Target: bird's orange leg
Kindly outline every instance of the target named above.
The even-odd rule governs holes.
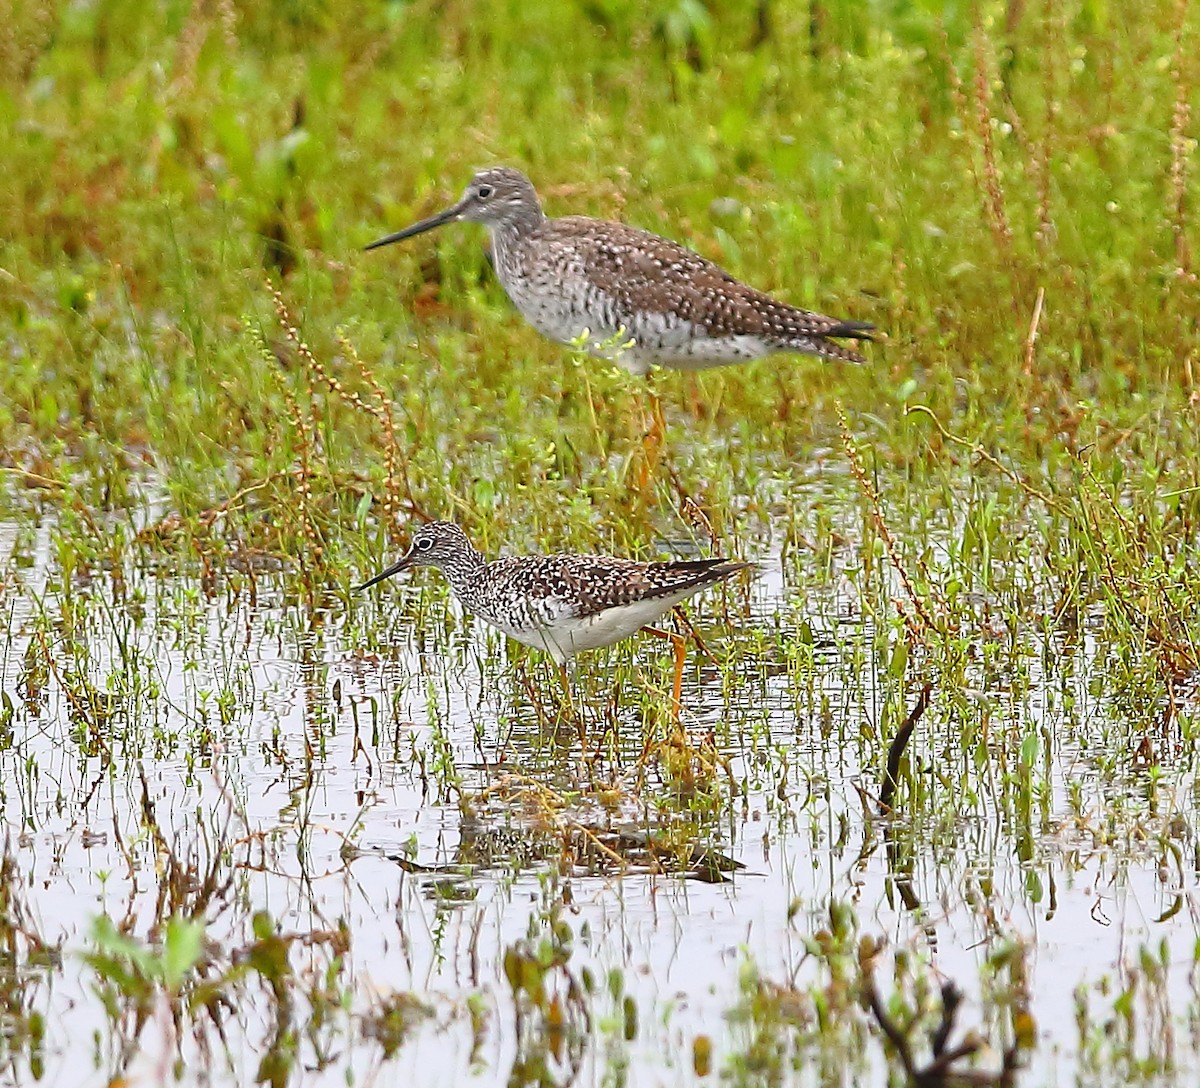
[[[569,674],[565,664],[561,663],[557,665],[557,669],[561,685],[563,690],[568,717],[575,718],[575,711],[569,681]]]
[[[647,633],[671,641],[674,652],[674,674],[672,694],[673,716],[677,721],[680,717],[682,706],[681,702],[683,673],[686,660],[687,640],[685,636],[648,625],[641,629]]]
[[[649,402],[648,406],[644,405],[643,420],[642,456],[638,476],[638,485],[639,493],[645,494],[653,485],[653,478],[660,459],[666,436],[666,425],[661,400],[647,379],[646,392]]]
[[[573,701],[570,685],[569,673],[565,664],[557,664],[557,670],[564,695],[564,703],[559,712],[559,720],[565,724],[574,725],[578,734],[582,752],[586,755],[588,751],[588,740],[587,729],[584,718],[578,714]]]
[[[720,663],[708,647],[688,617],[683,605],[676,605],[672,612],[675,619],[683,628],[687,634],[695,643],[699,651],[715,666],[719,667]]]

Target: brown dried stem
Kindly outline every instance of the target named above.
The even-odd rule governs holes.
[[[1185,34],[1188,4],[1186,0],[1177,0],[1178,15],[1175,33],[1175,47],[1170,74],[1176,92],[1170,132],[1171,162],[1169,189],[1170,202],[1169,215],[1174,236],[1177,275],[1193,284],[1198,279],[1191,266],[1191,256],[1187,233],[1187,201],[1188,177],[1191,159],[1195,152],[1196,141],[1187,135],[1191,117],[1190,86],[1185,67],[1189,54],[1185,53]]]
[[[974,116],[983,160],[984,206],[993,235],[1002,250],[1007,251],[1012,245],[1012,232],[1008,221],[1005,199],[996,159],[993,131],[994,116],[991,105],[991,69],[987,48],[987,39],[977,15],[974,35],[975,57],[975,76],[974,80],[975,110]]]
[[[337,382],[329,378],[330,387],[350,405],[367,413],[375,419],[383,434],[386,478],[383,506],[389,537],[394,529],[396,516],[402,508],[426,521],[432,520],[415,500],[408,472],[408,457],[400,445],[395,422],[392,398],[388,396],[379,380],[359,356],[353,343],[340,331],[337,340],[353,362],[362,380],[371,389],[375,403],[367,403],[357,392],[347,391]],[[400,495],[400,484],[403,484],[404,500]]]
[[[297,488],[298,508],[302,532],[311,560],[314,564],[320,560],[322,549],[311,510],[312,490],[312,457],[317,431],[313,408],[306,420],[299,404],[288,384],[279,358],[271,351],[266,353],[276,365],[275,371],[286,405],[300,467]],[[302,338],[280,293],[273,285],[268,284],[278,317],[287,337],[302,358],[311,365],[315,363],[315,357]]]
[[[910,603],[926,628],[939,629],[923,600],[917,592],[902,562],[895,539],[883,515],[881,501],[863,466],[856,446],[851,435],[843,407],[838,402],[837,407],[842,443],[848,458],[852,473],[869,502],[874,523],[884,542],[889,559],[899,578]],[[933,584],[926,571],[927,584]]]
[[[931,409],[924,405],[911,405],[905,411],[906,416],[916,413],[927,415],[932,421],[942,438],[956,445],[966,448],[996,469],[1028,495],[1035,497],[1047,507],[1066,516],[1073,516],[1073,512],[1057,500],[1027,482],[978,443],[954,434],[945,427]]]

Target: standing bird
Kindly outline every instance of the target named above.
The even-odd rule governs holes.
[[[471,543],[460,527],[449,521],[434,521],[419,527],[407,552],[396,562],[355,589],[364,590],[412,566],[438,567],[448,580],[454,596],[464,608],[519,642],[546,651],[555,660],[569,700],[565,662],[576,654],[615,643],[641,630],[672,641],[675,655],[673,708],[679,714],[686,642],[683,637],[648,625],[690,596],[749,567],[748,563],[718,559],[662,562],[643,562],[607,556],[564,554],[507,557],[489,562]]]
[[[481,222],[489,229],[495,273],[517,309],[542,334],[558,343],[574,343],[586,332],[588,353],[615,359],[634,374],[646,374],[652,364],[683,369],[700,369],[740,362],[775,353],[796,353],[855,363],[865,361],[856,352],[835,342],[836,338],[871,340],[872,323],[831,318],[786,304],[735,279],[710,260],[666,238],[616,222],[581,216],[546,217],[531,181],[514,168],[496,167],[478,171],[458,202],[439,213],[371,243],[366,249],[386,246],[460,219]],[[612,346],[632,339],[628,347]]]

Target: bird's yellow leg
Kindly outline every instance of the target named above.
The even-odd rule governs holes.
[[[641,629],[649,634],[671,641],[674,653],[674,673],[672,695],[673,717],[678,722],[682,707],[681,702],[683,673],[686,661],[687,640],[685,636],[647,625]]]

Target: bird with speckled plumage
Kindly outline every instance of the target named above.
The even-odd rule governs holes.
[[[600,555],[562,554],[503,557],[490,562],[475,548],[461,528],[449,521],[433,521],[418,528],[407,551],[399,560],[356,588],[361,591],[411,567],[430,566],[441,570],[461,606],[520,643],[548,652],[561,670],[565,662],[578,653],[613,644],[643,629],[672,641],[675,649],[674,706],[678,711],[684,659],[684,640],[650,625],[685,599],[750,567],[744,562],[719,559],[649,562]]]
[[[585,334],[589,353],[615,359],[633,373],[645,374],[653,364],[682,369],[699,369],[741,362],[776,353],[797,353],[854,363],[863,362],[862,355],[834,341],[840,338],[871,340],[869,322],[836,319],[795,307],[740,282],[711,261],[666,238],[615,222],[582,216],[546,217],[532,182],[516,169],[496,166],[477,173],[458,202],[439,213],[371,243],[367,249],[383,247],[456,220],[482,222],[490,232],[493,265],[500,282],[519,311],[542,335],[562,344],[575,344]]]

